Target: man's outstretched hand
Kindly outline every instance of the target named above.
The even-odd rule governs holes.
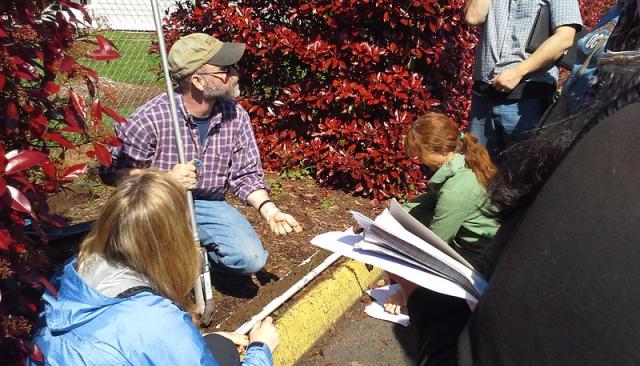
[[[285,235],[292,232],[302,232],[302,227],[293,216],[282,212],[270,199],[268,193],[265,189],[260,189],[253,192],[247,196],[247,202],[257,210],[268,223],[272,232],[278,235]]]
[[[302,231],[302,227],[292,215],[281,212],[278,208],[276,212],[271,213],[267,216],[267,220],[270,227],[273,232],[277,235],[285,235],[292,232],[297,232],[297,233]]]

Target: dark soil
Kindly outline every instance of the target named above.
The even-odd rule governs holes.
[[[349,210],[354,210],[373,217],[378,213],[381,207],[372,205],[369,200],[352,196],[343,192],[322,189],[309,177],[301,177],[295,180],[285,179],[274,173],[267,173],[267,180],[272,190],[272,199],[283,211],[292,214],[303,226],[304,232],[282,236],[272,234],[268,226],[253,208],[241,204],[233,197],[229,197],[229,201],[243,213],[252,224],[270,255],[265,269],[256,275],[244,278],[214,275],[212,279],[215,289],[214,297],[216,305],[210,329],[232,331],[256,314],[269,302],[282,293],[312,269],[329,254],[310,245],[310,239],[321,233],[334,230],[344,230],[353,224]],[[83,181],[74,184],[69,190],[51,198],[49,202],[52,211],[60,214],[73,223],[83,222],[94,219],[99,215],[100,208],[113,189],[95,182]],[[81,239],[79,237],[74,240],[62,242],[52,242],[48,252],[53,263],[60,263],[74,254]],[[307,264],[299,265],[312,256],[314,257]],[[320,278],[328,276],[324,273]],[[300,295],[294,296],[294,300]]]

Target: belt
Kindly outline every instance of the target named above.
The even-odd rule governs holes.
[[[552,98],[556,90],[556,85],[542,82],[533,82],[527,81],[519,83],[511,92],[502,92],[495,89],[492,85],[482,81],[476,80],[472,87],[472,91],[474,94],[484,98],[499,100],[515,100],[535,98]]]

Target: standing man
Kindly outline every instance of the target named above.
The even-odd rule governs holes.
[[[179,164],[167,93],[160,95],[150,100],[130,116],[127,123],[115,125],[116,136],[122,141],[122,146],[112,149],[113,166],[100,172],[103,182],[114,185],[120,177],[138,174],[143,169],[150,168],[166,171],[187,189],[192,189],[199,237],[202,245],[206,247],[215,268],[245,275],[255,273],[264,267],[268,255],[252,227],[243,215],[225,201],[225,193],[230,187],[239,199],[255,208],[267,222],[274,233],[283,235],[294,231],[299,232],[303,229],[292,216],[281,212],[269,197],[257,145],[247,112],[235,100],[240,94],[237,71],[233,66],[243,55],[245,43],[225,43],[207,34],[197,33],[181,37],[169,51],[169,70],[177,86],[175,95],[185,150],[185,156],[189,163]]]
[[[470,121],[470,130],[489,151],[494,161],[504,149],[518,140],[522,133],[534,128],[551,102],[558,79],[558,69],[553,65],[573,43],[576,32],[583,27],[577,0],[468,0],[465,9],[465,20],[469,25],[482,26],[479,44],[475,56],[473,93]],[[533,29],[537,14],[542,6],[548,6],[551,36],[531,54],[525,51],[529,37]]]

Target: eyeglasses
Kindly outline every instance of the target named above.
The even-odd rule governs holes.
[[[199,72],[196,74],[201,75],[214,75],[227,74],[231,72],[231,69],[235,68],[232,66],[224,66],[224,69],[220,71],[203,72]]]
[[[225,84],[227,82],[231,73],[232,69],[235,69],[234,66],[228,65],[230,66],[224,66],[224,69],[220,71],[200,72],[199,72],[195,75],[209,75],[220,78]],[[223,78],[216,76],[217,75],[225,75],[225,77]]]

